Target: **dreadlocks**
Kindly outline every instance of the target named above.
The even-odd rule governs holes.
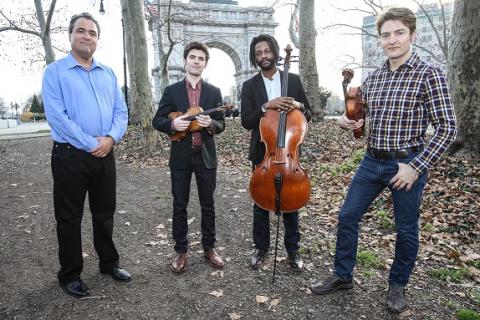
[[[255,68],[259,67],[258,66],[256,62],[255,53],[255,48],[256,44],[263,41],[267,42],[274,55],[276,61],[278,61],[279,55],[279,46],[275,38],[274,37],[267,34],[261,34],[258,36],[253,38],[250,45],[250,54],[249,56],[251,65]]]

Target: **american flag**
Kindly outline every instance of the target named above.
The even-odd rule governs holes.
[[[144,0],[144,13],[149,16],[158,16],[158,10],[157,5],[152,3],[151,0]]]

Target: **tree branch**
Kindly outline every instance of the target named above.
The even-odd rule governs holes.
[[[16,31],[28,34],[31,34],[37,36],[41,38],[41,34],[35,31],[21,28],[14,25],[13,26],[1,27],[0,28],[0,32],[12,30],[10,31]]]
[[[370,37],[378,38],[378,35],[370,33],[365,29],[364,28],[351,25],[342,23],[337,23],[339,24],[326,25],[328,26],[323,27],[323,29],[327,29],[335,27],[347,27],[359,30],[361,31],[363,35],[372,36]]]
[[[52,1],[49,8],[46,24],[44,33],[47,34],[50,32],[50,26],[54,11],[56,3],[57,0],[52,0]]]
[[[298,0],[297,4],[291,4],[295,7],[291,15],[290,19],[289,28],[289,32],[290,38],[293,44],[296,48],[300,48],[299,39],[297,32],[296,34],[295,25],[296,19],[298,14],[299,6],[299,1],[301,1],[302,0]]]
[[[422,12],[426,17],[433,31],[434,31],[437,42],[444,56],[444,61],[448,61],[448,46],[444,41],[445,39],[442,40],[433,20],[431,16],[427,10],[425,8],[422,3],[421,3],[417,0],[412,0],[413,2],[417,4]],[[432,52],[424,48],[421,48],[429,53]],[[436,60],[441,61],[436,58],[434,54],[431,55],[436,59]],[[443,12],[443,5],[441,5],[441,8]]]

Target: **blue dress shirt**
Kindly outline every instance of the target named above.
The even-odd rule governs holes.
[[[120,89],[117,83],[117,79],[112,69],[97,62],[94,58],[90,70],[85,69],[69,52],[67,56],[50,64],[45,70],[42,87],[42,95],[46,116],[51,129],[51,135],[53,140],[60,143],[68,143],[83,151],[90,152],[98,146],[97,137],[111,136],[117,144],[121,139],[126,131],[128,120],[127,108]]]

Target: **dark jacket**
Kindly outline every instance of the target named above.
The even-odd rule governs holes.
[[[185,113],[189,107],[188,96],[185,79],[167,87],[164,92],[160,101],[159,106],[152,122],[153,127],[162,132],[169,134],[175,133],[171,128],[171,122],[173,121],[168,118],[168,114],[172,112],[179,111]],[[224,112],[214,112],[209,114],[212,119],[212,128],[210,132],[205,129],[201,130],[202,146],[202,154],[206,167],[210,169],[217,167],[217,162],[216,147],[214,138],[214,134],[220,134],[225,128]],[[172,169],[187,169],[189,162],[183,159],[190,159],[192,154],[192,136],[189,132],[182,141],[171,142],[171,147],[169,165]],[[200,107],[205,110],[215,108],[222,104],[222,98],[220,89],[202,80],[201,81]]]
[[[251,131],[251,135],[249,153],[248,159],[255,165],[260,163],[263,159],[265,152],[265,146],[260,140],[260,133],[259,124],[263,114],[261,108],[264,103],[268,102],[268,97],[261,73],[259,73],[243,83],[241,97],[241,116],[242,126],[246,129]],[[287,96],[291,97],[304,105],[304,115],[309,122],[311,118],[311,108],[307,99],[304,87],[298,75],[289,73]],[[280,71],[281,80],[283,81],[284,72]]]

